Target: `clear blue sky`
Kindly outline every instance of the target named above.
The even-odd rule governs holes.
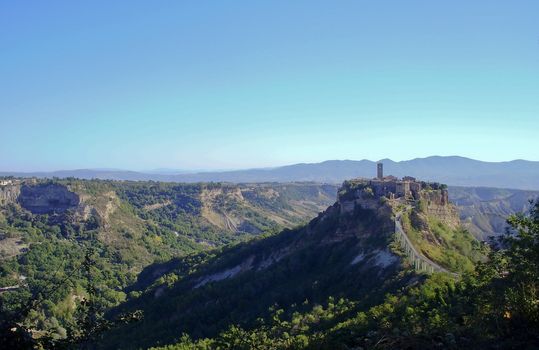
[[[0,3],[0,170],[43,170],[106,167],[140,170],[156,168],[215,169],[269,166],[334,159],[406,159],[431,155],[461,155],[483,160],[497,161],[521,158],[539,161],[539,1],[469,1],[401,1],[67,1],[38,1],[4,1]]]

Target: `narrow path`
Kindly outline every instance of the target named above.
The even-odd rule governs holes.
[[[16,289],[20,288],[20,285],[13,285],[15,286],[0,287],[0,293],[12,290],[16,290]]]
[[[402,227],[401,219],[402,215],[402,212],[397,212],[395,215],[395,233],[400,244],[402,249],[404,250],[407,256],[414,266],[415,270],[430,272],[442,272],[449,273],[456,276],[456,274],[451,272],[419,253],[413,245],[411,241],[406,233]],[[407,207],[407,211],[411,209],[411,207]]]

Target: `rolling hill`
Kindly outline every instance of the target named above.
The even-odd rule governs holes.
[[[376,172],[376,162],[368,160],[330,160],[319,163],[297,164],[265,169],[255,169],[215,172],[203,172],[191,174],[161,174],[114,170],[79,170],[48,172],[20,173],[3,171],[0,176],[45,177],[74,177],[84,179],[98,179],[183,182],[231,182],[235,183],[250,182],[285,182],[308,181],[332,183],[341,183],[348,178],[363,177],[371,178]],[[400,177],[408,175],[428,181],[435,181],[454,186],[476,186],[506,188],[530,190],[539,190],[539,162],[535,161],[517,160],[502,162],[485,162],[457,156],[434,156],[396,162],[389,159],[383,159],[385,173]]]
[[[388,200],[379,196],[369,196],[373,192],[353,182],[346,182],[340,190],[337,201],[305,226],[241,244],[216,253],[190,269],[185,266],[189,264],[181,258],[155,267],[150,266],[144,274],[145,283],[138,283],[136,295],[110,315],[140,309],[144,314],[144,320],[108,333],[99,346],[107,349],[144,347],[173,342],[184,332],[195,338],[216,336],[232,324],[251,328],[259,317],[268,317],[272,305],[289,311],[302,304],[304,309],[327,301],[329,297],[354,300],[356,311],[381,303],[386,293],[394,293],[420,281],[421,277],[414,273],[407,254],[395,244],[395,216],[406,202],[401,200]],[[470,234],[461,230],[456,208],[444,200],[444,190],[429,189],[421,192],[421,199],[409,209],[411,219],[407,219],[405,226],[421,253],[452,272],[470,270],[478,257],[473,247],[480,244]],[[151,280],[152,271],[159,271],[157,279]]]

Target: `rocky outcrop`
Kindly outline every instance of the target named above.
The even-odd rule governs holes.
[[[373,199],[375,198],[364,198],[360,197],[353,199],[339,200],[341,214],[352,213],[358,206],[364,209],[374,210],[378,210],[383,203],[379,198]]]
[[[341,214],[351,213],[358,207],[365,209],[376,210],[380,208],[380,206],[386,203],[386,199],[382,199],[382,197],[375,194],[370,187],[360,185],[357,189],[345,183],[339,191],[337,201],[340,207]]]
[[[420,210],[429,216],[434,217],[443,222],[453,229],[459,227],[460,223],[459,212],[456,206],[449,202],[448,197],[448,191],[444,189],[445,190],[423,190],[420,194]]]
[[[442,190],[425,190],[421,191],[420,195],[420,199],[426,201],[428,205],[433,204],[443,206],[449,204],[448,195],[448,191],[444,189]]]
[[[16,202],[20,192],[20,186],[18,185],[10,185],[12,184],[8,185],[0,186],[0,205],[4,205],[10,203],[14,203]]]
[[[20,205],[24,208],[35,214],[45,214],[62,213],[69,209],[76,208],[80,203],[80,199],[79,195],[71,191],[65,186],[58,184],[41,184],[33,186],[22,185],[20,189],[20,193],[17,200]]]

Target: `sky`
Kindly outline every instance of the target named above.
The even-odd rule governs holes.
[[[160,168],[187,169],[230,169],[264,167],[332,159],[383,159],[403,160],[434,155],[458,155],[488,161],[520,159],[539,160],[539,0],[356,1],[39,1],[0,1],[0,171],[25,171],[94,168],[145,170]]]

